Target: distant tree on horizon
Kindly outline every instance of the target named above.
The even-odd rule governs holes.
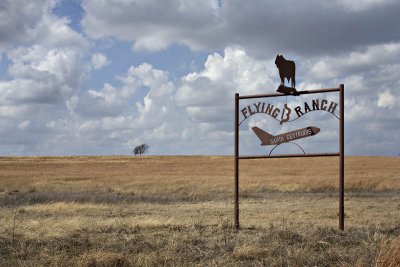
[[[150,147],[146,144],[141,144],[143,145],[140,145],[134,148],[135,149],[131,152],[136,156],[138,155],[140,156],[145,153],[148,152],[149,148]]]

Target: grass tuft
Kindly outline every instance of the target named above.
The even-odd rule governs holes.
[[[400,266],[400,236],[398,236],[392,239],[388,239],[383,242],[382,243],[379,249],[379,251],[376,257],[375,264],[376,267],[395,267]]]
[[[120,253],[105,251],[89,251],[78,257],[76,263],[77,261],[77,266],[88,267],[115,267],[132,266],[132,262],[128,261],[127,257]]]

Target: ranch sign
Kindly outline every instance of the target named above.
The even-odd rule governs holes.
[[[328,157],[335,156],[339,158],[339,229],[344,230],[344,85],[342,84],[336,88],[326,88],[301,91],[297,91],[295,87],[295,76],[296,70],[294,61],[287,60],[281,55],[277,55],[275,62],[278,69],[281,82],[275,93],[255,95],[243,95],[235,94],[235,104],[234,165],[234,224],[236,229],[240,229],[239,220],[239,160],[278,158],[311,157]],[[262,146],[275,145],[268,155],[239,155],[239,127],[245,120],[254,115],[261,114],[269,117],[277,121],[281,126],[299,119],[310,112],[326,112],[336,117],[339,121],[339,145],[338,152],[334,153],[319,153],[307,154],[300,146],[292,141],[316,135],[323,130],[315,126],[307,126],[274,136],[266,131],[255,126],[251,128],[260,141]],[[301,97],[302,95],[335,93],[339,92],[339,102],[335,102],[324,97],[317,97],[311,100],[306,101],[299,105],[293,106],[289,106],[287,103],[282,105],[271,104],[270,102],[257,100],[250,104],[240,107],[239,102],[246,99],[266,99],[270,98],[291,96],[296,97]],[[292,143],[301,148],[304,154],[272,154],[275,148],[284,143]],[[285,79],[289,82],[291,82],[290,87],[285,86]]]
[[[335,116],[335,111],[338,107],[338,103],[324,99],[315,99],[310,102],[304,102],[304,105],[291,108],[286,104],[282,107],[277,107],[269,103],[261,102],[256,102],[251,105],[249,105],[240,110],[243,116],[243,120],[238,124],[241,124],[244,120],[253,115],[263,113],[268,115],[275,119],[280,121],[280,124],[293,121],[310,112],[315,111],[325,111],[331,113]],[[295,116],[292,119],[292,113]]]

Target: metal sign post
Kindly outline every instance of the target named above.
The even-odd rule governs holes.
[[[239,175],[239,132],[238,127],[239,129],[239,124],[238,120],[239,116],[238,111],[239,113],[239,95],[237,92],[235,95],[235,128],[234,139],[235,137],[234,146],[234,154],[235,152],[234,161],[234,171],[235,179],[234,184],[235,182],[234,197],[234,224],[236,229],[239,229]]]
[[[340,120],[339,118],[340,127],[339,125],[340,131],[340,140],[339,144],[340,154],[339,187],[339,192],[340,190],[339,197],[339,228],[340,230],[344,230],[344,86],[342,83],[339,88],[340,96]]]
[[[243,99],[268,98],[271,97],[280,97],[288,95],[284,93],[262,94],[258,95],[247,95],[241,96],[237,93],[235,95],[235,111],[234,156],[234,183],[235,187],[234,192],[234,226],[236,229],[240,229],[239,218],[239,160],[244,159],[278,158],[310,157],[320,157],[339,156],[339,164],[340,168],[339,175],[339,229],[344,231],[344,86],[342,83],[339,88],[319,89],[315,90],[299,91],[294,92],[296,96],[310,94],[334,92],[339,92],[340,101],[339,102],[340,113],[339,118],[339,140],[339,153],[324,153],[302,154],[263,155],[245,156],[239,156],[239,126],[241,122],[239,124],[239,101]],[[287,142],[287,137],[282,137],[283,142]],[[315,134],[304,134],[304,137]],[[285,88],[287,87],[280,87],[281,90]],[[278,139],[276,144],[280,144]],[[260,131],[260,129],[252,129],[255,130]],[[243,115],[246,110],[242,111]],[[296,132],[305,129],[301,129]],[[298,115],[302,113],[299,112]]]

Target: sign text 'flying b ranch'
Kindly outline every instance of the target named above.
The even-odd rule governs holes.
[[[324,99],[315,99],[310,102],[304,102],[304,104],[291,108],[286,103],[283,107],[279,107],[269,103],[263,102],[255,102],[252,104],[246,106],[240,110],[243,118],[240,124],[246,119],[253,115],[262,113],[272,117],[273,118],[280,121],[280,124],[293,121],[310,112],[315,111],[324,111],[328,112],[337,117],[335,114],[338,106],[338,103]]]
[[[280,77],[280,85],[276,91],[278,93],[239,96],[238,92],[235,95],[235,110],[234,161],[235,190],[234,191],[234,224],[236,229],[240,229],[239,222],[239,160],[244,159],[277,158],[310,157],[316,157],[339,156],[339,229],[344,230],[344,85],[342,84],[336,88],[330,88],[300,91],[296,91],[296,66],[294,61],[287,60],[281,55],[277,55],[275,61]],[[320,153],[306,154],[304,150],[297,144],[292,141],[313,136],[323,130],[316,126],[309,126],[299,129],[294,129],[288,132],[275,135],[270,134],[267,129],[261,129],[255,126],[251,127],[252,130],[261,142],[261,146],[275,145],[268,155],[249,155],[243,156],[239,155],[239,127],[245,120],[253,115],[258,114],[265,115],[279,122],[279,125],[292,122],[311,112],[319,112],[317,111],[327,112],[336,117],[339,121],[339,152],[335,153]],[[316,98],[312,100],[304,101],[302,105],[291,106],[287,103],[282,106],[262,101],[256,101],[249,105],[243,107],[239,107],[239,101],[246,99],[267,98],[287,96],[296,97],[301,97],[302,95],[328,93],[339,92],[339,103],[323,98]],[[294,154],[270,155],[276,147],[285,143],[293,143],[302,149],[303,154]],[[290,87],[285,86],[285,78],[288,83],[291,82]],[[339,115],[336,115],[337,110],[339,110]]]

